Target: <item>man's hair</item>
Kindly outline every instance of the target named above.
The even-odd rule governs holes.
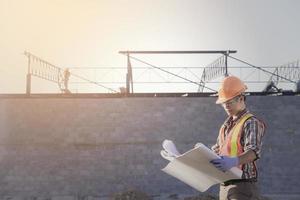
[[[246,101],[246,96],[243,92],[240,96],[242,96],[244,100],[245,103]]]
[[[240,99],[238,98],[243,97],[244,102],[246,102],[246,95],[243,93],[239,95],[234,98]]]

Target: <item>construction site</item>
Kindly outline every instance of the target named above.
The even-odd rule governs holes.
[[[218,135],[218,127],[227,116],[222,107],[215,104],[217,92],[213,87],[214,83],[220,84],[219,79],[235,73],[237,69],[227,66],[228,59],[234,59],[244,64],[237,71],[245,74],[239,77],[247,84],[263,84],[260,91],[251,91],[247,93],[247,106],[253,113],[266,122],[267,130],[263,142],[263,153],[258,165],[260,171],[258,183],[261,189],[262,199],[300,199],[299,189],[300,163],[298,158],[300,137],[299,130],[299,89],[300,71],[299,60],[272,68],[255,66],[232,56],[235,50],[218,51],[120,51],[127,59],[122,87],[116,88],[110,86],[116,83],[91,80],[84,76],[75,73],[77,69],[58,67],[28,52],[24,53],[28,60],[26,79],[26,92],[22,94],[0,94],[1,164],[0,194],[2,199],[53,199],[57,200],[96,199],[217,199],[218,187],[214,186],[203,194],[160,170],[168,163],[159,155],[163,139],[171,139],[177,143],[179,151],[184,152],[192,148],[198,141],[210,147],[214,144]],[[171,68],[165,68],[148,63],[134,56],[136,54],[217,54],[222,56],[207,66],[195,69],[183,68],[180,73],[174,73]],[[160,92],[156,90],[162,83],[179,84],[182,83],[196,85],[196,91]],[[60,93],[36,93],[32,92],[35,85],[31,82],[36,78],[55,84]],[[152,82],[146,74],[145,79],[137,77],[136,72],[140,73],[140,68],[135,69],[132,60],[142,62],[148,71],[155,70],[157,75],[164,80]],[[81,93],[73,89],[72,84],[78,84],[77,78],[107,91],[100,93]],[[135,92],[135,86],[142,83],[150,85],[152,92]],[[248,73],[242,71],[250,68],[254,69],[249,74],[256,73],[251,81],[247,82]],[[183,75],[182,71],[192,72],[197,69],[201,74]],[[268,79],[259,79],[258,73],[264,74]],[[169,79],[164,78],[165,73]],[[117,70],[109,68],[105,70]]]
[[[300,61],[299,19],[300,0],[254,0],[250,1],[230,0],[223,1],[213,0],[51,0],[0,0],[0,200],[223,200],[227,199],[244,200],[300,200],[300,130]]]

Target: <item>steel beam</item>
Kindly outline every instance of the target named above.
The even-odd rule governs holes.
[[[120,54],[228,54],[235,53],[238,51],[234,50],[201,50],[199,51],[119,51]]]

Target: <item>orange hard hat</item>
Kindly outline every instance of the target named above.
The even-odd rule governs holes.
[[[218,92],[218,98],[216,102],[216,104],[220,104],[225,102],[243,93],[247,88],[247,86],[238,78],[234,76],[228,76],[224,78],[221,84],[221,86]]]

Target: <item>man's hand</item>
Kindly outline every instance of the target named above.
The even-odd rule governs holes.
[[[194,146],[194,148],[199,148],[197,147],[201,146],[201,143],[196,143]]]
[[[179,156],[180,154],[172,140],[164,140],[162,145],[165,151],[167,151],[169,155],[174,156]]]
[[[174,160],[175,158],[175,156],[174,155],[170,155],[166,150],[161,150],[160,154],[161,154],[162,157],[170,161]]]
[[[211,161],[210,161],[215,167],[224,172],[225,172],[232,168],[233,167],[237,166],[239,165],[239,161],[238,157],[231,157],[225,156],[221,156],[221,158],[219,159],[215,159]]]
[[[213,151],[217,154],[221,153],[220,152],[220,149],[219,145],[216,144],[211,147],[212,151]]]

